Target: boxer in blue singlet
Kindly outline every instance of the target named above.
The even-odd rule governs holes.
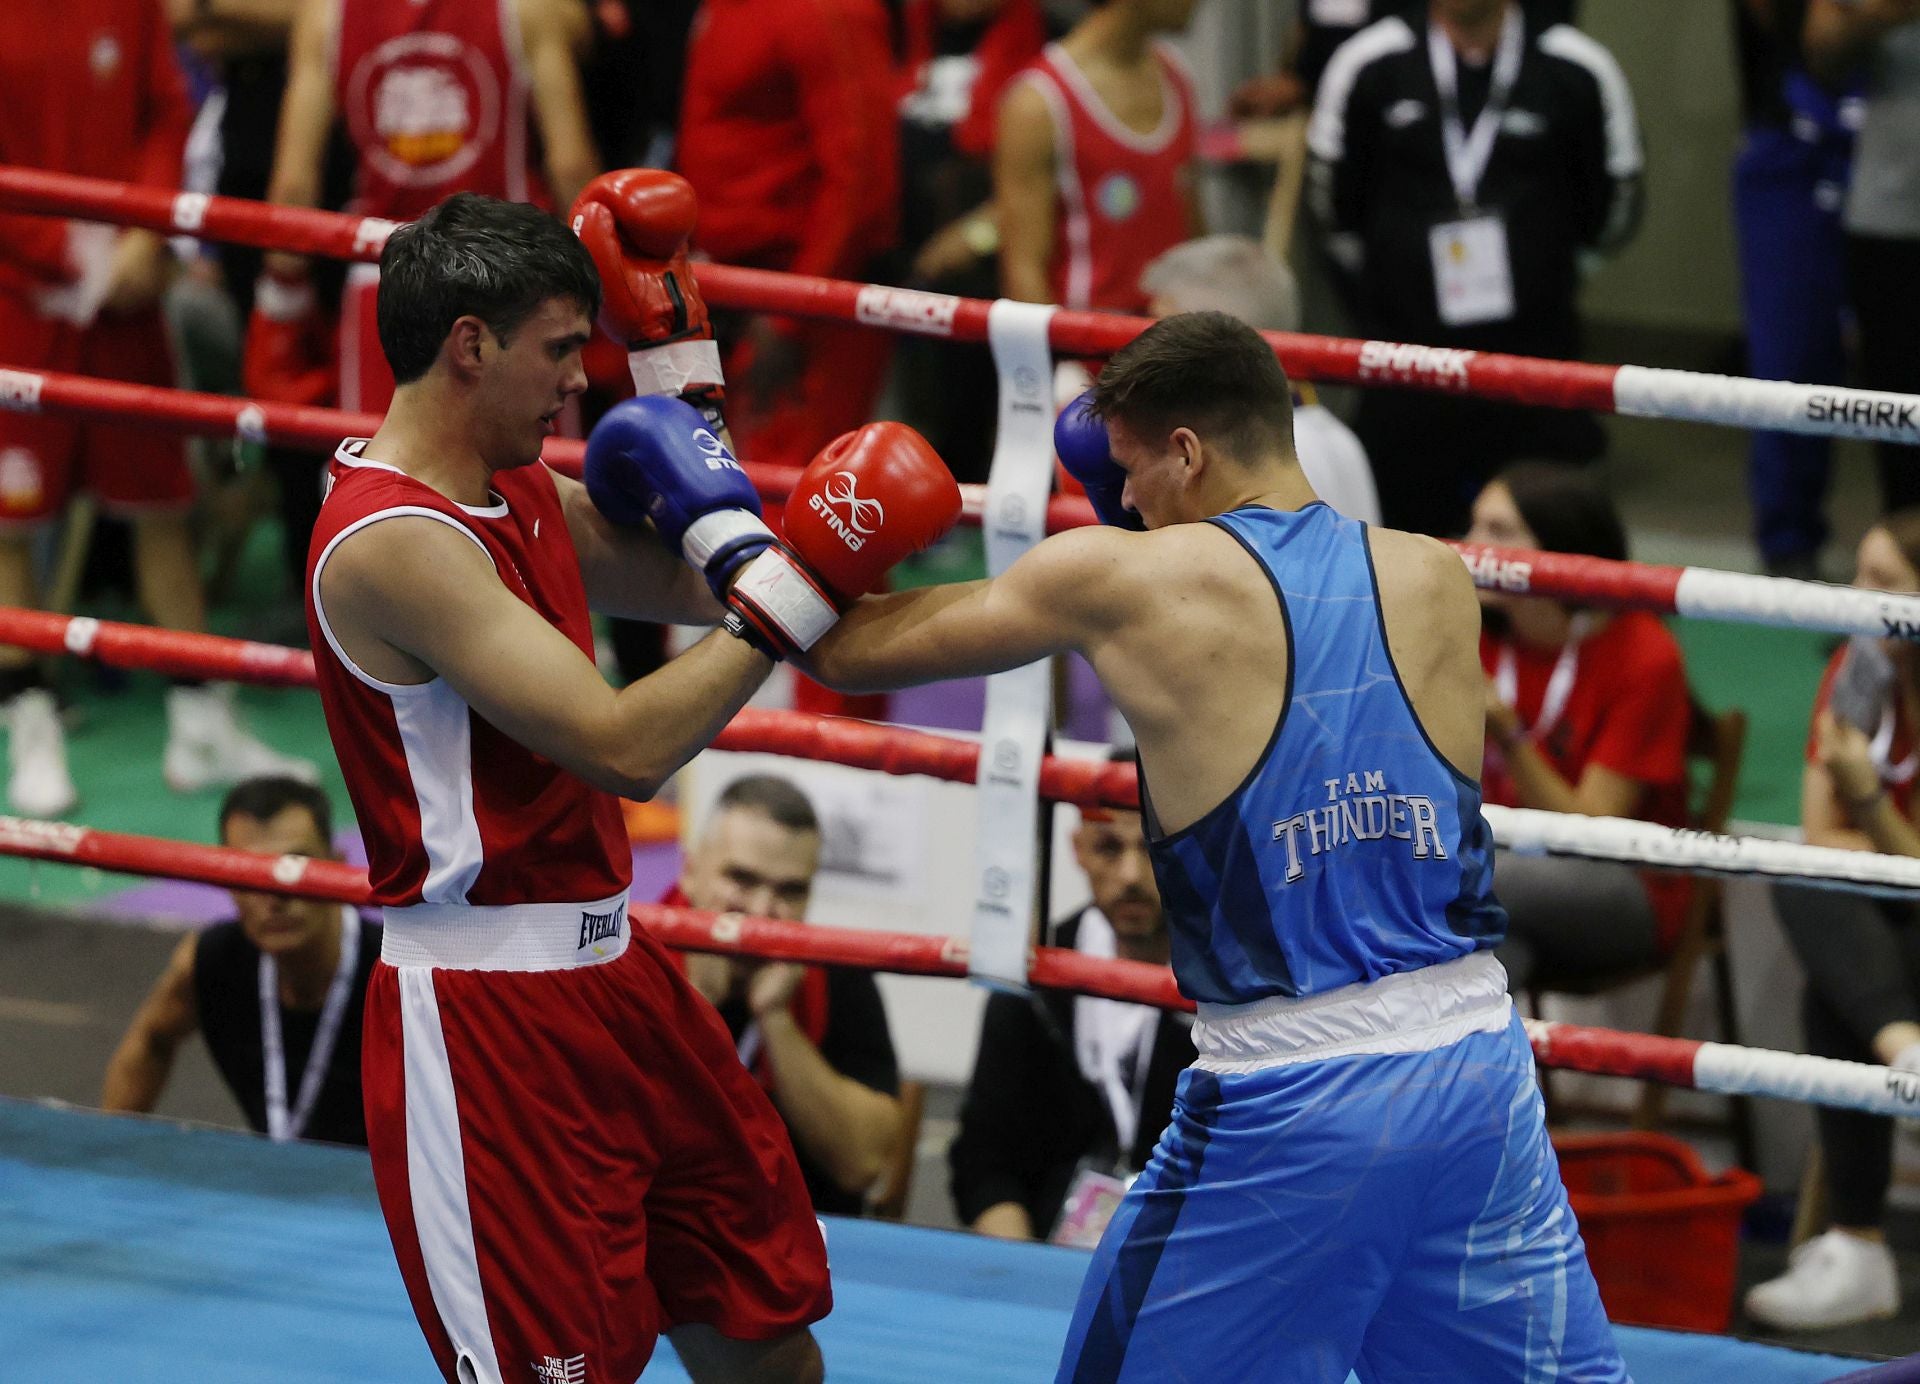
[[[1167,317],[1126,347],[1062,419],[1055,442],[1107,525],[1049,537],[995,580],[867,598],[814,649],[813,671],[830,685],[873,690],[1006,668],[1072,648],[1087,657],[1138,737],[1147,828],[1181,990],[1198,1002],[1197,1062],[1183,1077],[1171,1124],[1097,1248],[1067,1339],[1058,1381],[1104,1381],[1369,1381],[1625,1381],[1548,1139],[1529,1046],[1492,950],[1504,933],[1478,785],[1484,713],[1473,586],[1456,554],[1430,539],[1346,520],[1315,498],[1293,454],[1288,381],[1260,336],[1220,313]]]

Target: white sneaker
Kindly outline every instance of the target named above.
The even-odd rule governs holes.
[[[166,706],[169,732],[163,763],[164,780],[173,791],[186,793],[260,776],[287,776],[312,784],[319,780],[315,764],[275,751],[241,727],[233,708],[231,685],[179,686],[169,689]]]
[[[79,797],[69,773],[59,710],[52,692],[42,689],[32,689],[18,694],[3,710],[10,731],[8,800],[13,813],[42,818],[62,817],[76,806]]]
[[[1786,1331],[1813,1331],[1893,1317],[1899,1310],[1898,1275],[1893,1255],[1886,1245],[1832,1229],[1806,1242],[1792,1252],[1786,1274],[1752,1288],[1745,1298],[1746,1315],[1767,1326]]]

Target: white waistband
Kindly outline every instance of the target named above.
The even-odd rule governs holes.
[[[630,938],[626,892],[603,900],[585,903],[536,903],[494,906],[427,904],[385,909],[382,959],[392,966],[471,970],[536,971],[598,964],[616,959],[624,952]]]
[[[1473,1033],[1496,1031],[1508,1025],[1511,1009],[1506,973],[1491,951],[1481,951],[1453,960],[1304,998],[1276,997],[1242,1005],[1200,1003],[1192,1035],[1199,1054],[1195,1067],[1214,1072],[1243,1072],[1349,1055],[1422,1052],[1445,1047]]]

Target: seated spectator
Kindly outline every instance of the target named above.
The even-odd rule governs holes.
[[[152,1111],[165,1088],[180,1044],[197,1030],[252,1129],[278,1139],[300,1138],[366,1147],[362,1108],[360,1049],[366,983],[381,949],[381,928],[340,904],[236,890],[231,893],[238,918],[183,938],[107,1065],[101,1104],[108,1111]],[[330,802],[318,788],[288,778],[252,778],[233,787],[218,815],[222,845],[247,851],[333,860]],[[267,992],[278,998],[272,1007],[261,1002]]]
[[[1150,298],[1149,311],[1155,318],[1181,312],[1215,310],[1225,312],[1262,331],[1300,331],[1299,293],[1292,271],[1266,254],[1257,241],[1244,235],[1216,234],[1180,244],[1156,257],[1141,274],[1141,290]],[[1292,380],[1295,448],[1306,476],[1318,496],[1343,515],[1377,525],[1382,520],[1367,453],[1355,434],[1319,401],[1311,383]]]
[[[988,999],[977,1058],[950,1153],[953,1197],[960,1219],[976,1231],[1011,1239],[1051,1238],[1060,1234],[1063,1207],[1087,1175],[1122,1181],[1144,1165],[1170,1118],[1179,1074],[1194,1060],[1190,1015],[1088,996],[1043,990],[1028,996],[997,992]],[[1086,812],[1073,837],[1074,856],[1088,877],[1094,901],[1054,926],[1051,944],[1088,954],[1166,964],[1170,951],[1166,924],[1138,812]],[[1074,1240],[1082,1242],[1100,1226],[1088,1224]]]
[[[1488,804],[1644,820],[1678,828],[1687,820],[1686,746],[1692,706],[1680,647],[1661,621],[1649,612],[1592,610],[1552,600],[1482,590],[1481,660],[1487,675],[1487,740],[1482,796]],[[1495,891],[1510,916],[1508,936],[1497,952],[1515,991],[1646,966],[1666,952],[1683,924],[1691,887],[1687,876],[1639,871],[1624,863],[1526,856],[1500,851],[1495,860]],[[1614,506],[1593,478],[1571,465],[1534,462],[1514,465],[1488,484],[1473,502],[1470,542],[1626,559],[1625,533]]]
[[[867,1193],[887,1166],[902,1133],[897,1064],[878,987],[868,971],[691,953],[683,958],[689,980],[714,1004],[737,1042],[739,1057],[765,1089],[786,1125],[817,1212],[858,1216]],[[683,878],[663,902],[798,921],[804,919],[819,861],[822,830],[807,796],[784,778],[762,775],[738,779],[722,793],[686,862]]]
[[[1855,640],[1832,655],[1814,703],[1802,787],[1802,827],[1808,844],[1920,857],[1920,833],[1915,827],[1916,711],[1920,698],[1914,646],[1905,640]],[[1772,895],[1783,929],[1807,976],[1802,1008],[1807,1050],[1817,1055],[1920,1071],[1920,922],[1912,901],[1778,885]],[[1752,1288],[1744,1303],[1751,1318],[1779,1330],[1816,1330],[1893,1316],[1899,1311],[1898,1273],[1883,1232],[1891,1169],[1893,1121],[1884,1117],[1821,1107],[1816,1113],[1831,1227],[1796,1250],[1785,1275]],[[1898,592],[1920,592],[1920,508],[1897,510],[1868,531],[1859,544],[1855,586]]]

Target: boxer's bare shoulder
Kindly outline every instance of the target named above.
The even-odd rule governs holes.
[[[1456,551],[1433,538],[1376,526],[1367,530],[1389,650],[1404,688],[1424,728],[1448,761],[1468,777],[1478,779],[1484,743],[1484,690],[1478,652],[1479,608],[1472,579]]]

